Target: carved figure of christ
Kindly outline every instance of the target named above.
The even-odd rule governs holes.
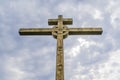
[[[54,38],[57,39],[57,44],[56,59],[56,80],[64,80],[64,52],[63,43],[63,39],[64,39],[69,35],[101,35],[102,33],[102,28],[69,28],[65,25],[69,25],[72,24],[72,19],[70,18],[63,18],[61,14],[60,16],[59,14],[58,19],[49,19],[48,22],[49,25],[54,25],[54,27],[52,28],[22,28],[19,30],[19,34],[22,35],[53,35]]]

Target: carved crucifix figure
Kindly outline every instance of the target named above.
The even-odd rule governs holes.
[[[63,43],[63,39],[64,39],[69,35],[98,35],[102,34],[102,28],[69,28],[65,25],[69,25],[72,24],[72,19],[70,18],[63,18],[61,14],[60,16],[59,14],[58,19],[49,19],[48,22],[49,25],[54,25],[54,27],[52,28],[22,28],[19,30],[19,34],[22,35],[53,35],[54,38],[57,39],[57,45],[56,60],[56,80],[64,80],[64,52]]]

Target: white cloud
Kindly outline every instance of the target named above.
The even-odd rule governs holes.
[[[113,28],[118,28],[120,25],[119,23],[120,19],[120,10],[119,6],[120,2],[119,0],[110,0],[109,3],[109,5],[108,5],[106,10],[111,14],[110,18],[112,18],[110,20]]]
[[[93,17],[96,19],[101,19],[99,20],[103,19],[101,11],[97,10],[95,10],[94,14],[93,12]]]
[[[114,12],[111,16],[111,21],[113,28],[118,28],[120,25],[119,21],[120,23],[120,8],[115,11]]]
[[[72,76],[68,79],[73,80],[73,79],[80,80],[80,79],[83,80],[90,80],[88,79],[92,80],[90,79],[95,80],[108,80],[106,79],[113,80],[119,80],[120,78],[119,74],[120,76],[120,67],[119,69],[120,65],[120,61],[119,63],[120,59],[120,53],[119,55],[120,51],[120,50],[115,51],[111,52],[110,53],[109,61],[108,59],[106,62],[100,63],[96,65],[88,66],[84,67],[86,66],[81,66],[81,65],[79,62],[77,67],[78,68],[74,69]]]
[[[20,62],[13,57],[8,57],[7,55],[5,62],[4,60],[5,65],[4,66],[6,75],[3,76],[5,76],[5,80],[9,80],[7,79],[14,80],[20,80],[24,78],[26,74],[23,70],[21,70],[19,66],[21,65]]]
[[[100,45],[97,43],[93,41],[89,41],[85,39],[81,38],[76,39],[79,41],[77,42],[76,42],[74,46],[70,49],[69,49],[64,52],[68,54],[67,55],[71,57],[75,57],[79,55],[81,53],[81,49],[86,48],[83,50],[88,49],[89,49],[90,46],[94,45],[99,46],[103,46],[101,45]]]
[[[42,80],[48,80],[48,78],[53,79],[55,72],[55,55],[56,45],[52,42],[53,39],[47,38],[38,39],[37,37],[32,38],[30,37],[28,38],[18,37],[17,32],[16,30],[21,27],[32,27],[30,26],[37,27],[44,27],[45,23],[47,26],[47,22],[43,22],[49,18],[47,17],[53,18],[51,17],[56,18],[58,14],[63,14],[63,16],[68,17],[73,17],[75,23],[78,27],[83,26],[85,26],[102,25],[104,29],[103,34],[102,36],[87,38],[89,37],[82,38],[76,37],[72,39],[72,38],[68,40],[69,46],[66,46],[65,51],[65,76],[66,80],[109,80],[119,80],[120,69],[119,56],[120,50],[119,41],[119,20],[120,10],[119,5],[120,1],[118,0],[98,0],[94,1],[90,0],[86,1],[87,0],[82,0],[78,1],[78,0],[73,1],[71,0],[59,1],[51,0],[50,2],[47,0],[42,1],[36,0],[14,0],[10,1],[6,1],[2,2],[2,0],[0,3],[5,3],[0,5],[0,45],[0,58],[1,58],[0,65],[3,66],[0,70],[0,75],[2,72],[7,73],[3,76],[6,78],[2,80],[8,80],[7,78],[11,79],[12,80],[27,80],[25,79],[34,80],[38,80],[38,78]],[[2,58],[4,61],[4,63],[2,63]],[[5,55],[6,57],[3,56]]]
[[[77,10],[75,7],[75,5],[71,2],[67,3],[69,2],[64,2],[62,3],[57,6],[58,10],[58,11],[63,13],[67,12],[69,16],[69,12],[73,12]]]
[[[47,76],[52,74],[50,73],[53,72],[55,65],[54,66],[55,61],[52,61],[53,57],[52,59],[53,56],[51,57],[52,54],[50,54],[51,51],[48,52],[48,50],[45,50],[45,47],[43,51],[38,51],[40,50],[35,51],[29,50],[31,49],[24,49],[26,48],[22,49],[21,51],[21,49],[17,51],[14,52],[17,54],[11,55],[5,55],[3,59],[4,61],[3,67],[4,71],[2,72],[6,73],[4,75],[4,79],[6,80],[10,79],[11,80],[19,80],[30,79],[28,80],[37,79],[39,76],[39,79],[42,79],[43,76]],[[50,78],[54,76],[53,73],[51,77],[50,75]]]

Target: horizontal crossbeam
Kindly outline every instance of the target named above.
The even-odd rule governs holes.
[[[103,30],[102,32],[102,28],[68,28],[69,35],[98,35],[102,34]],[[22,35],[52,35],[52,33],[53,29],[51,28],[22,28],[19,30],[19,34]],[[63,31],[64,31],[64,30],[63,29]]]
[[[63,25],[71,25],[73,21],[72,18],[66,18],[64,19],[63,17]],[[57,25],[58,23],[58,19],[48,19],[48,24],[51,25]]]
[[[52,35],[52,28],[22,28],[19,30],[19,34],[22,35]]]
[[[102,32],[102,28],[69,28],[69,35],[98,35],[102,34],[103,30]]]

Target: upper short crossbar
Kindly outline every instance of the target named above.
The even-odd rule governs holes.
[[[72,18],[67,18],[63,19],[63,25],[71,25],[73,22]],[[51,25],[57,25],[58,23],[58,19],[48,19],[48,24]]]

